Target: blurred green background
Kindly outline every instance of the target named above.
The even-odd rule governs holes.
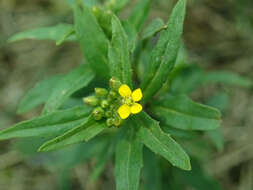
[[[52,75],[66,72],[78,65],[82,59],[82,55],[78,45],[70,42],[57,47],[53,41],[38,41],[28,40],[7,44],[7,40],[11,35],[24,30],[44,26],[54,25],[60,22],[72,23],[72,12],[67,0],[0,0],[0,120],[0,128],[5,128],[20,121],[39,115],[40,108],[22,115],[16,115],[17,105],[28,89],[32,87],[35,83]],[[253,0],[188,0],[188,5],[183,38],[187,55],[187,62],[197,64],[206,71],[231,71],[253,80]],[[224,137],[225,146],[218,151],[212,151],[207,158],[203,160],[203,165],[208,174],[216,179],[223,189],[236,190],[253,190],[253,90],[234,86],[230,87],[216,84],[207,86],[193,93],[192,97],[197,100],[214,105],[223,111],[222,133]],[[67,189],[71,187],[75,189],[95,190],[103,189],[114,190],[113,166],[111,162],[106,166],[106,170],[95,184],[88,179],[94,164],[92,160],[87,163],[79,162],[70,173],[68,167],[63,169],[61,165],[72,165],[72,161],[63,158],[68,156],[60,152],[45,154],[35,154],[33,151],[40,142],[33,139],[0,141],[0,189],[7,190]],[[171,10],[176,0],[151,0],[152,4],[147,25],[153,18],[160,17],[166,21]],[[137,0],[131,0],[122,14],[122,19],[130,12]],[[74,153],[82,160],[86,160],[85,156]],[[72,150],[66,150],[70,155]]]

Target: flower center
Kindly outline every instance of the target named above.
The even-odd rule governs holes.
[[[134,104],[134,101],[133,101],[131,96],[127,96],[129,97],[125,97],[123,100],[123,103],[129,105],[130,106]]]

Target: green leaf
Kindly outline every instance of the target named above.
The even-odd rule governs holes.
[[[81,45],[83,54],[86,59],[91,67],[97,75],[99,77],[104,77],[109,78],[109,72],[107,56],[108,46],[108,41],[102,29],[99,25],[91,9],[92,8],[87,7],[84,5],[80,5],[77,3],[75,3],[74,8],[74,24],[76,32],[77,38]]]
[[[87,116],[88,116],[90,112],[90,108],[83,106],[82,107],[78,107],[62,111],[58,111],[47,115],[38,117],[30,120],[19,123],[11,127],[4,130],[0,131],[0,140],[21,137],[34,137],[32,136],[41,137],[46,137],[55,136],[65,132],[70,129],[79,125],[87,120]]]
[[[190,140],[177,139],[177,140],[183,147],[186,152],[192,157],[201,161],[209,159],[212,154],[213,154],[212,147],[208,141],[207,143],[207,140],[203,138],[199,137],[199,138],[192,139],[189,141]]]
[[[122,21],[122,24],[126,33],[128,37],[128,48],[130,53],[133,53],[134,49],[135,51],[137,36],[137,32],[134,26],[127,21]]]
[[[65,100],[75,92],[80,89],[88,85],[93,78],[94,78],[94,74],[93,73],[87,64],[82,64],[77,68],[72,71],[63,77],[61,81],[59,81],[57,85],[54,89],[43,110],[43,114],[47,114],[56,110],[64,103]]]
[[[176,183],[180,183],[184,182],[189,188],[191,187],[196,190],[204,190],[202,189],[209,190],[220,190],[222,189],[215,179],[214,179],[207,175],[208,172],[203,169],[200,164],[195,160],[193,160],[192,163],[192,171],[186,172],[181,170],[173,169],[172,173],[173,171],[174,179],[178,182]]]
[[[62,75],[57,75],[44,80],[43,80],[39,82],[32,88],[31,88],[23,98],[20,103],[17,111],[18,113],[22,113],[26,112],[47,101],[51,94],[51,93],[57,84],[63,77]]]
[[[180,94],[175,96],[171,95],[167,95],[160,100],[157,105],[152,107],[152,113],[156,116],[163,122],[167,125],[180,129],[189,130],[212,130],[218,128],[220,125],[221,113],[217,109],[207,106],[193,102],[192,100],[185,95]]]
[[[58,24],[55,26],[43,27],[29,30],[22,32],[18,33],[14,35],[7,40],[10,42],[14,42],[26,39],[39,40],[52,40],[57,41],[62,39],[66,34],[67,33],[73,30],[73,26],[69,24]],[[75,35],[72,35],[68,37],[67,36],[66,41],[75,41],[76,39]]]
[[[247,88],[249,88],[253,86],[253,82],[251,79],[244,77],[241,76],[235,73],[230,72],[226,71],[216,71],[214,72],[210,72],[206,74],[202,81],[202,84],[213,83],[220,83],[228,85],[235,85]]]
[[[123,127],[121,127],[113,137],[110,137],[108,141],[108,134],[107,137],[107,143],[105,143],[105,148],[100,152],[96,158],[96,162],[94,167],[90,178],[93,183],[100,175],[103,171],[106,164],[111,158],[115,151],[115,149],[118,143],[118,141],[120,141],[122,136],[125,132],[125,128]]]
[[[218,151],[222,151],[224,148],[224,141],[222,132],[220,128],[217,128],[219,129],[208,131],[207,130],[207,135],[209,138],[213,143],[214,144]]]
[[[168,86],[172,92],[176,93],[180,93],[189,94],[195,90],[196,90],[196,88],[200,86],[200,84],[204,77],[205,77],[203,72],[197,65],[191,64],[184,64],[186,65],[181,65],[174,68],[169,77],[170,86]]]
[[[101,132],[107,127],[105,124],[106,123],[98,122],[97,122],[90,118],[89,120],[83,123],[79,126],[74,128],[73,129],[68,131],[62,135],[55,138],[43,144],[39,149],[40,152],[43,152],[50,151],[64,147],[72,144],[79,143],[84,141],[88,141],[97,135]]]
[[[109,59],[111,74],[111,76],[117,77],[123,83],[130,85],[132,84],[131,78],[132,72],[129,58],[128,43],[128,38],[121,24],[119,19],[115,16],[113,16],[112,21],[112,41],[110,46],[109,47],[109,51],[108,55]]]
[[[159,18],[157,18],[153,20],[148,27],[144,30],[143,34],[142,39],[145,39],[149,38],[153,36],[157,33],[163,29],[166,29],[166,25],[165,27],[163,20]]]
[[[115,173],[116,181],[116,189],[119,190],[138,190],[140,178],[140,172],[143,165],[142,150],[143,147],[136,137],[135,131],[134,128],[134,123],[130,120],[127,125],[122,126],[127,127],[127,131],[126,132],[122,138],[118,143],[116,149]]]
[[[150,1],[148,0],[140,0],[140,1],[133,10],[131,14],[128,19],[131,24],[135,27],[137,32],[139,32],[142,26],[146,20],[149,12],[150,5]]]
[[[152,152],[146,148],[145,150],[144,148],[144,159],[143,176],[143,190],[162,190],[162,172],[159,163],[159,157],[158,157]]]
[[[162,130],[166,133],[169,133],[171,136],[176,138],[176,139],[180,138],[181,139],[185,139],[189,140],[198,138],[200,137],[198,132],[196,131],[187,131],[180,129],[176,129],[178,128],[171,127],[167,125],[163,125],[161,126]]]
[[[230,104],[230,99],[229,95],[225,92],[221,91],[222,92],[217,92],[217,93],[209,97],[208,98],[206,102],[207,105],[214,107],[218,109],[223,113],[225,113],[228,108]]]
[[[186,170],[191,170],[190,159],[189,157],[177,142],[172,139],[169,135],[164,133],[160,128],[158,122],[154,120],[145,113],[143,112],[136,116],[136,125],[140,126],[138,131],[137,134],[142,143],[146,145],[149,149],[158,154],[162,156],[169,161],[172,165],[180,168]]]
[[[69,38],[74,35],[75,35],[75,30],[73,27],[72,30],[66,31],[66,33],[60,38],[62,39],[57,40],[56,43],[57,46],[61,45],[62,43],[68,40],[68,38]]]
[[[178,52],[180,47],[181,41],[181,36],[183,31],[184,15],[185,17],[186,0],[179,0],[174,8],[170,17],[167,25],[167,29],[162,32],[158,42],[151,55],[149,72],[147,73],[146,77],[143,82],[142,87],[144,91],[144,95],[143,100],[145,102],[153,96],[163,85],[167,81],[168,77],[174,66],[176,62]]]
[[[107,162],[109,161],[112,155],[114,146],[113,146],[113,145],[109,143],[111,142],[105,144],[105,148],[98,154],[96,158],[96,162],[91,174],[90,178],[92,182],[96,181],[97,179],[103,171]]]
[[[65,147],[61,149],[47,153],[47,160],[45,164],[47,168],[53,169],[57,171],[64,169],[72,169],[76,166],[80,164],[82,164],[88,161],[89,159],[97,157],[101,151],[105,148],[108,136],[107,138],[105,135],[101,135],[100,137],[94,138],[87,142],[83,143],[73,144],[75,145]],[[36,153],[38,148],[37,146]]]
[[[106,4],[108,8],[112,10],[117,13],[118,12],[122,10],[126,5],[129,1],[130,0],[109,0],[107,4]]]

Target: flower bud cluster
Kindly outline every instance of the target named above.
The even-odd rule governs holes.
[[[84,103],[95,108],[93,109],[92,113],[92,117],[96,120],[100,120],[105,119],[108,127],[116,126],[117,128],[122,123],[122,119],[120,117],[117,112],[118,107],[119,109],[121,99],[117,92],[121,84],[121,82],[115,78],[111,78],[110,81],[110,90],[108,90],[104,88],[95,88],[95,95],[90,96],[86,97],[83,99]]]

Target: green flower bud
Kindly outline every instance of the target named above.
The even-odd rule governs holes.
[[[107,126],[110,127],[114,124],[114,119],[112,118],[108,118],[106,121]]]
[[[98,7],[94,6],[93,5],[92,10],[94,15],[97,16],[99,15],[99,11]]]
[[[108,93],[108,91],[104,88],[95,88],[95,93],[97,97],[106,97]]]
[[[104,114],[104,110],[100,107],[98,107],[94,109],[92,113],[93,118],[96,120],[101,120]]]
[[[106,117],[108,118],[112,116],[112,111],[106,111],[105,114]]]
[[[94,96],[91,96],[83,98],[83,102],[88,105],[91,106],[97,106],[99,104],[99,100]]]
[[[109,84],[111,88],[112,89],[117,91],[121,85],[121,83],[117,78],[113,77],[112,77],[109,82]]]
[[[117,118],[116,116],[114,120],[114,124],[116,127],[120,126],[121,122],[122,124],[122,119],[121,118],[117,116]]]
[[[117,94],[116,92],[111,90],[112,91],[110,91],[108,96],[109,100],[114,100],[112,99],[116,98]]]
[[[102,100],[101,103],[101,107],[104,108],[108,107],[109,106],[109,102],[106,100]]]

